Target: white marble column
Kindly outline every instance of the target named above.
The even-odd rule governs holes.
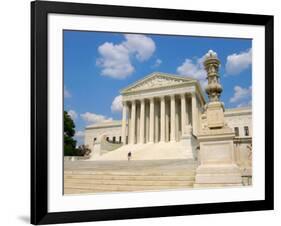
[[[149,120],[149,103],[145,103],[145,143],[148,143],[149,141],[149,125],[150,127]]]
[[[130,144],[134,144],[135,142],[135,133],[136,117],[136,101],[134,100],[132,101],[131,112],[131,123],[130,128],[131,126],[130,133],[131,131],[130,136]]]
[[[191,99],[189,95],[187,97],[187,125],[191,126],[192,122],[192,117],[191,116],[192,114]]]
[[[180,102],[179,98],[178,101],[176,97],[175,100],[175,123],[176,121],[175,125],[176,123],[175,128],[175,140],[178,141],[179,141],[180,129],[180,109],[179,104],[180,106]]]
[[[127,110],[128,108],[127,115],[127,124],[128,122],[127,127],[127,135],[126,133],[127,138],[126,139],[128,145],[130,142],[130,137],[131,131],[130,133],[131,129],[131,114],[132,116],[131,109],[131,104],[130,106],[129,102],[127,102]]]
[[[136,139],[135,143],[139,143],[140,141],[140,101],[136,101],[136,130],[135,141]]]
[[[140,143],[142,144],[144,143],[145,129],[145,100],[143,99],[141,99],[140,114]]]
[[[192,107],[192,126],[193,134],[196,135],[197,135],[197,130],[198,130],[197,126],[198,120],[198,113],[196,99],[195,93],[192,93],[192,102],[191,100],[192,104],[191,103]]]
[[[170,119],[171,123],[171,132],[170,141],[174,141],[176,140],[175,137],[175,124],[176,126],[175,121],[176,123],[175,116],[176,115],[175,108],[175,95],[172,95],[170,96],[171,100],[170,106],[171,110],[170,116],[171,120]]]
[[[123,106],[122,117],[122,141],[124,146],[126,143],[126,130],[127,124],[126,126],[127,122],[126,124],[127,120],[127,103],[125,102],[123,102]]]
[[[159,108],[159,102],[155,100],[155,121],[154,119],[155,123],[154,132],[155,137],[154,139],[156,143],[159,142],[159,115],[160,117],[159,111],[160,113]]]
[[[164,96],[162,97],[161,98],[161,110],[160,117],[161,121],[160,126],[160,142],[164,142],[165,140],[165,100]]]
[[[149,140],[150,142],[154,142],[154,116],[155,118],[154,111],[154,100],[152,97],[150,100],[150,121],[149,119],[150,123],[150,129],[149,133],[150,137]]]
[[[169,142],[170,131],[169,126],[170,128],[169,119],[170,105],[168,101],[166,101],[165,104],[165,138],[166,142]]]
[[[186,99],[185,94],[181,94],[181,124],[182,136],[185,135],[186,131],[185,132],[186,128]]]

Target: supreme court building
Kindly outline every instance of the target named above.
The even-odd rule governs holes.
[[[188,133],[191,134],[191,125],[195,136],[199,125],[199,120],[198,116],[201,114],[205,101],[201,89],[196,80],[159,73],[154,73],[148,76],[125,89],[121,92],[123,100],[122,129],[122,140],[126,142],[126,136],[128,136],[128,144],[141,144],[151,142],[151,143],[180,141],[183,136]]]
[[[155,72],[125,88],[121,91],[123,107],[122,114],[122,121],[115,121],[92,125],[85,128],[85,144],[92,150],[92,160],[119,160],[126,159],[126,155],[128,151],[137,153],[133,156],[138,160],[153,159],[178,159],[187,158],[196,159],[199,146],[197,140],[197,135],[207,124],[205,109],[204,109],[206,102],[200,83],[196,80],[191,78],[157,72]],[[238,161],[248,164],[249,146],[251,142],[252,127],[251,120],[252,114],[250,106],[249,108],[225,109],[224,113],[226,122],[235,134],[234,144]]]

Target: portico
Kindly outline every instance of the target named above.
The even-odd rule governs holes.
[[[197,81],[192,79],[179,77],[161,73],[153,73],[129,87],[121,91],[123,101],[122,122],[122,140],[123,144],[134,144],[176,142],[181,141],[184,136],[196,135],[199,127],[199,120],[202,109],[205,103],[202,93]]]

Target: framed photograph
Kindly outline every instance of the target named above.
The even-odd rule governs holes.
[[[174,216],[186,215],[265,210],[273,210],[273,124],[273,16],[181,10],[70,3],[36,1],[31,3],[31,224],[44,224]]]

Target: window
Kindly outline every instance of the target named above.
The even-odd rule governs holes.
[[[239,136],[239,128],[237,127],[234,128],[235,134],[235,136]]]
[[[244,128],[244,132],[245,136],[249,136],[249,130],[248,126],[245,126]]]
[[[121,143],[121,139],[122,139],[120,135],[119,137],[119,143]]]
[[[113,138],[113,143],[115,143],[116,139],[115,135]]]
[[[109,141],[109,137],[106,137],[106,141]]]
[[[95,142],[97,139],[98,138],[94,137],[94,144]]]

